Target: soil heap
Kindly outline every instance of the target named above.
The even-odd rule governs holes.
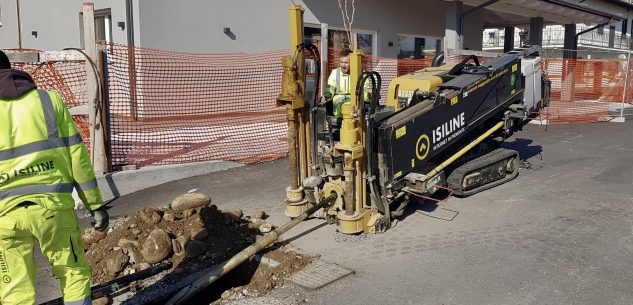
[[[86,251],[86,258],[93,269],[93,284],[100,284],[128,274],[132,274],[156,264],[168,261],[172,263],[172,269],[156,276],[174,283],[185,277],[210,267],[228,259],[256,241],[259,236],[273,229],[272,224],[265,222],[266,213],[262,211],[246,217],[240,209],[224,212],[211,203],[211,198],[207,195],[199,193],[191,193],[177,196],[169,207],[161,208],[148,207],[129,215],[122,221],[113,221],[113,226],[108,233],[87,229],[82,237]],[[284,278],[301,269],[312,261],[312,257],[297,253],[291,249],[281,248],[277,245],[272,247],[264,254],[246,263],[227,275],[230,280],[223,280],[223,298],[237,298],[262,295],[283,283]],[[145,288],[149,288],[158,280],[155,278],[137,282],[137,294],[142,294]],[[219,298],[220,291],[217,297],[211,297],[211,301]],[[234,285],[225,285],[231,281]]]

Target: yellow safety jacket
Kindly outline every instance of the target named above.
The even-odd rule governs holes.
[[[333,70],[328,78],[327,84],[324,95],[326,101],[333,101],[333,115],[336,117],[341,117],[341,107],[342,105],[351,101],[350,94],[350,78],[349,74],[344,74],[339,67]],[[370,84],[367,80],[364,84],[365,88],[364,101],[368,102]]]
[[[80,198],[89,210],[94,210],[102,206],[102,199],[87,150],[68,110],[58,93],[33,89],[15,98],[4,98],[0,89],[0,217],[24,200],[34,202],[48,209],[57,210],[74,209],[74,203],[71,193],[76,188]]]

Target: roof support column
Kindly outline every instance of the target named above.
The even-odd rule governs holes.
[[[543,28],[544,19],[541,17],[533,17],[531,18],[530,19],[530,41],[531,45],[535,45],[542,46]]]
[[[505,27],[504,32],[505,32],[504,45],[504,53],[506,53],[513,50],[514,48],[514,41],[515,27],[513,26],[508,26],[510,27]]]
[[[615,38],[615,31],[616,27],[614,26],[609,26],[609,35],[608,44],[609,48],[614,48]]]
[[[463,7],[463,3],[460,1],[454,1],[450,2],[446,2],[446,24],[444,42],[444,51],[448,56],[448,49],[462,49],[462,35],[458,32],[460,32],[460,18],[462,14]]]
[[[574,101],[574,82],[575,84],[574,75],[577,53],[577,45],[576,24],[565,24],[563,62],[562,73],[561,96],[561,101],[566,102],[570,102]]]
[[[567,59],[572,58],[576,58],[576,54],[575,50],[577,50],[576,39],[576,24],[565,24],[564,41],[564,49],[563,58]]]

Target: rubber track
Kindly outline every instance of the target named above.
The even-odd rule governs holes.
[[[512,180],[518,176],[518,152],[509,149],[499,148],[487,154],[472,160],[460,166],[451,173],[447,179],[447,186],[453,190],[453,195],[460,197],[466,197],[502,184]],[[512,173],[507,173],[505,177],[470,190],[464,191],[462,186],[465,175],[478,169],[486,167],[502,160],[508,159],[511,158],[516,158],[514,170]]]

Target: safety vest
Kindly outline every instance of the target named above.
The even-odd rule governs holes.
[[[102,199],[87,150],[68,110],[57,93],[34,89],[17,98],[0,100],[0,217],[21,202],[30,201],[52,210],[73,209],[75,204],[72,195],[73,188],[77,189],[79,196],[89,210],[98,209],[102,204]]]
[[[341,107],[343,103],[350,101],[350,85],[349,83],[350,79],[349,74],[343,74],[340,68],[336,68],[336,69],[332,71],[328,79],[327,85],[324,96],[325,96],[326,100],[332,100],[334,107],[334,116],[339,117],[341,116]]]
[[[329,76],[324,96],[326,100],[333,102],[333,116],[338,117],[342,116],[341,109],[342,105],[351,101],[350,92],[351,88],[350,83],[350,75],[342,73],[340,68],[335,68]],[[371,88],[369,80],[364,83],[365,91],[364,98],[365,102],[369,102],[369,92]]]

